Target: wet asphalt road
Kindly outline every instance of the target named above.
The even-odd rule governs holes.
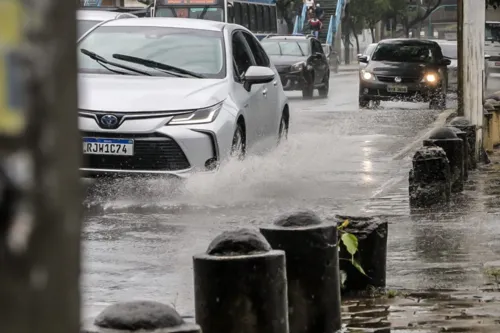
[[[336,213],[361,213],[390,215],[388,267],[388,287],[412,289],[456,285],[468,287],[477,285],[477,255],[493,257],[496,253],[481,242],[494,242],[493,231],[498,229],[482,217],[478,223],[467,219],[460,207],[443,218],[425,213],[410,216],[407,199],[407,176],[411,161],[403,152],[420,136],[430,129],[440,112],[428,110],[427,104],[383,103],[380,110],[359,110],[357,104],[357,75],[353,72],[332,77],[329,99],[302,100],[300,93],[289,93],[292,109],[289,139],[286,144],[267,156],[252,157],[226,166],[218,174],[198,175],[181,184],[167,181],[119,181],[94,188],[93,193],[85,202],[83,293],[84,317],[93,317],[106,306],[117,301],[144,299],[173,304],[182,315],[193,315],[192,255],[205,251],[213,237],[223,231],[243,227],[257,227],[271,222],[279,214],[301,209],[312,209],[325,219]],[[481,207],[465,195],[462,204],[472,211],[481,211]],[[481,238],[483,234],[490,235],[487,240]]]

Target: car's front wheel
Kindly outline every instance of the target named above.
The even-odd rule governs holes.
[[[368,108],[370,104],[370,100],[362,97],[359,97],[359,107],[360,109],[364,109]]]
[[[446,107],[446,94],[442,93],[440,93],[435,96],[433,96],[429,103],[429,107],[430,109],[439,110],[444,110]]]
[[[230,154],[231,158],[235,158],[239,160],[243,160],[245,156],[246,151],[245,146],[245,135],[243,127],[241,124],[238,124],[234,134],[233,137],[231,148],[231,152]]]
[[[328,74],[324,76],[323,82],[323,86],[318,89],[319,95],[319,96],[324,98],[328,97],[329,91],[329,76]]]

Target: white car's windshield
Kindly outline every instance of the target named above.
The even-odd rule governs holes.
[[[295,41],[282,41],[270,40],[266,40],[261,42],[262,45],[268,55],[298,56],[304,56],[309,54],[309,50],[308,41],[303,41],[299,42]]]
[[[225,61],[223,37],[221,32],[192,29],[185,29],[162,27],[147,27],[135,26],[131,27],[117,26],[101,26],[93,31],[78,44],[78,59],[79,73],[92,73],[113,74],[113,72],[105,68],[90,57],[79,51],[83,49],[94,53],[110,61],[142,71],[147,71],[154,75],[169,75],[161,71],[146,67],[143,65],[116,59],[113,55],[119,54],[148,60],[196,73],[208,78],[225,78]],[[119,68],[108,66],[115,71]],[[135,74],[132,72],[126,74]]]
[[[78,20],[77,23],[77,39],[79,38],[90,29],[96,25],[97,24],[101,22],[102,21],[94,20]]]

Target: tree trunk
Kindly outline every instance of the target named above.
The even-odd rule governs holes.
[[[78,333],[80,329],[80,289],[79,278],[80,270],[81,200],[81,184],[79,175],[81,140],[77,125],[76,48],[76,3],[72,1],[44,0],[2,1],[2,12],[20,5],[19,12],[9,15],[13,20],[22,19],[24,12],[31,20],[11,26],[9,20],[0,20],[0,31],[25,32],[22,58],[26,89],[15,89],[25,103],[28,127],[23,141],[21,165],[26,166],[25,176],[30,180],[20,189],[19,208],[13,219],[2,220],[0,239],[0,308],[2,312],[0,323],[0,332],[17,333],[47,332],[54,333]],[[4,151],[1,156],[6,157],[9,153]],[[0,60],[7,59],[2,54]]]
[[[352,25],[353,30],[352,31],[353,34],[355,39],[356,45],[357,54],[361,53],[360,52],[359,38],[356,31],[354,29],[354,25]]]
[[[376,42],[375,30],[373,26],[374,25],[370,25],[370,27],[369,27],[372,38],[372,42]]]

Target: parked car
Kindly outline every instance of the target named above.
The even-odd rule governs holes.
[[[297,36],[290,36],[273,36],[262,39],[261,43],[264,48],[279,72],[280,78],[285,90],[301,90],[304,98],[312,98],[314,89],[318,89],[320,96],[327,97],[329,92],[329,81],[330,75],[329,64],[320,42],[314,37],[309,35]]]
[[[138,16],[128,13],[119,13],[111,11],[101,10],[85,9],[77,10],[77,40],[85,34],[85,33],[98,24],[110,20],[124,18],[134,18]]]
[[[221,163],[231,158],[243,158],[246,154],[268,150],[287,137],[289,117],[289,106],[276,70],[258,41],[249,30],[241,26],[213,21],[176,18],[133,18],[105,22],[86,34],[77,44],[80,94],[79,105],[79,126],[82,136],[84,164],[81,170],[84,176],[144,174],[162,174],[185,176],[197,171],[213,171]]]
[[[454,92],[458,91],[458,46],[457,41],[439,40],[435,40],[440,46],[445,57],[452,61],[448,67],[448,90]],[[483,91],[486,91],[487,87],[490,68],[488,61],[489,56],[485,55],[484,65],[485,67],[485,73],[483,83]]]
[[[339,73],[338,72],[340,61],[338,54],[333,48],[330,44],[322,44],[323,50],[329,64],[330,69],[335,73]]]
[[[363,52],[362,53],[357,55],[359,66],[360,64],[360,68],[362,68],[366,66],[366,63],[359,61],[360,57],[366,56],[368,60],[368,62],[370,58],[377,45],[377,43],[372,43],[368,45],[367,45]]]
[[[446,107],[447,82],[447,66],[451,63],[450,59],[445,58],[438,43],[428,40],[406,39],[389,39],[379,42],[370,59],[366,56],[360,56],[359,61],[368,65],[360,70],[359,93],[359,106],[364,109],[370,105],[370,101],[401,100],[417,102],[421,101],[429,102],[431,108],[437,108],[442,109]]]

